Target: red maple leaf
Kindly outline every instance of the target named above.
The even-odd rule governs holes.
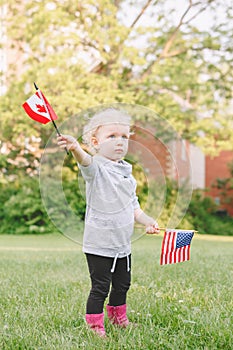
[[[44,105],[42,105],[36,104],[36,105],[38,112],[43,113],[43,112],[46,113],[47,112]]]

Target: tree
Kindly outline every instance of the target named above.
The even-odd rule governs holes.
[[[232,147],[232,41],[232,6],[230,0],[186,0],[183,11],[177,12],[177,3],[167,0],[158,1],[147,0],[123,1],[92,0],[80,1],[64,0],[54,0],[50,2],[43,0],[18,2],[17,0],[3,0],[9,14],[1,20],[7,31],[7,35],[12,47],[18,55],[17,61],[9,67],[7,74],[8,90],[1,98],[0,116],[1,126],[1,140],[8,145],[9,152],[8,159],[13,159],[20,154],[27,161],[22,164],[22,169],[35,169],[35,151],[38,163],[40,156],[39,148],[43,148],[52,129],[28,120],[20,106],[33,91],[33,80],[44,90],[62,122],[69,116],[98,104],[119,102],[144,105],[169,120],[181,136],[202,147],[205,152],[211,152]],[[194,21],[208,11],[211,20],[206,29],[200,29]],[[218,9],[226,10],[219,16]]]

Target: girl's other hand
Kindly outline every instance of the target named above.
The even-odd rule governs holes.
[[[158,227],[158,223],[156,221],[155,223],[150,225],[146,227],[146,233],[149,234],[159,234],[160,231]]]

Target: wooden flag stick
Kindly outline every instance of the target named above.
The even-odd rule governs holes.
[[[188,232],[191,232],[198,233],[198,231],[194,230],[187,229],[189,230],[183,229],[173,229],[176,230],[180,230]],[[160,228],[162,227],[158,228],[160,230],[165,231],[168,229],[166,228]]]
[[[176,230],[180,230],[188,232],[192,232],[197,233],[199,232],[196,230],[191,230],[187,229],[189,230],[183,229],[173,229]],[[165,231],[167,230],[167,228],[161,227],[159,227],[158,230]],[[141,225],[135,225],[135,228],[140,228],[140,229],[145,227]]]

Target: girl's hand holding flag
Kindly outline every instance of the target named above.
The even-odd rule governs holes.
[[[66,148],[70,151],[75,151],[76,148],[77,150],[78,144],[78,143],[76,139],[72,136],[68,135],[58,135],[57,138],[57,142],[59,147],[63,149]]]
[[[134,217],[136,222],[145,226],[146,226],[146,233],[151,234],[158,234],[160,230],[159,229],[158,224],[155,219],[145,214],[141,208],[137,208],[134,213]]]
[[[159,229],[158,224],[156,221],[154,224],[150,224],[150,225],[146,227],[146,233],[149,234],[159,234],[160,232],[160,227]]]
[[[61,134],[57,136],[57,140],[58,146],[62,149],[66,149],[72,152],[73,155],[77,162],[82,165],[86,166],[90,165],[92,157],[91,159],[91,157],[88,153],[84,151],[79,143],[73,136],[69,135],[63,135]]]

